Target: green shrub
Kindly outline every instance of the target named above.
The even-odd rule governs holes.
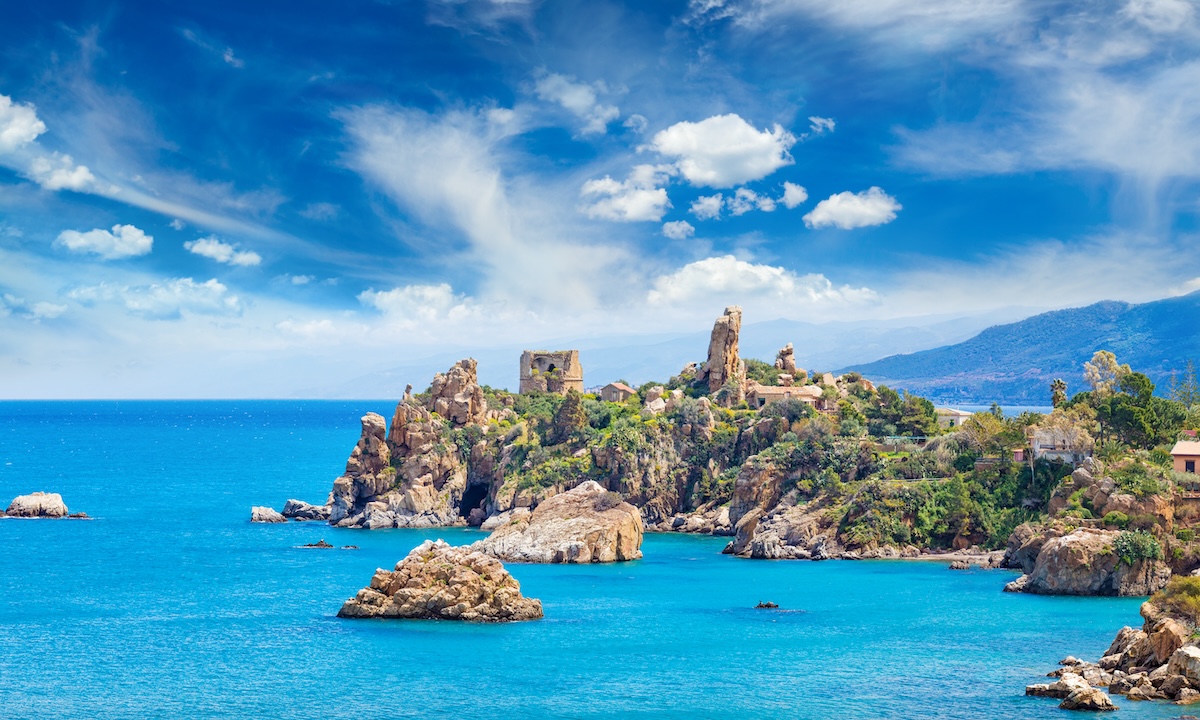
[[[1152,596],[1149,601],[1172,614],[1185,618],[1195,624],[1200,624],[1200,577],[1178,575],[1171,578],[1165,588]]]
[[[1154,536],[1144,531],[1127,531],[1121,533],[1114,542],[1114,550],[1122,562],[1131,565],[1143,559],[1161,559],[1163,555],[1162,547]]]
[[[1106,526],[1114,526],[1118,528],[1123,529],[1129,524],[1129,517],[1125,514],[1118,511],[1113,511],[1104,515],[1103,522]]]
[[[607,491],[598,499],[595,505],[596,510],[602,512],[618,506],[624,501],[619,492]]]
[[[1176,538],[1184,542],[1192,542],[1195,538],[1195,531],[1191,528],[1179,528],[1175,533]]]

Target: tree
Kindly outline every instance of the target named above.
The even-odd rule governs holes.
[[[1129,365],[1119,365],[1113,352],[1101,350],[1095,353],[1090,361],[1084,363],[1084,379],[1090,385],[1094,395],[1099,397],[1109,395],[1116,391],[1121,379],[1132,372]]]
[[[1057,408],[1064,404],[1067,400],[1067,384],[1062,378],[1057,378],[1052,381],[1050,386],[1052,395],[1052,403],[1053,407]]]
[[[565,442],[589,425],[588,415],[583,405],[582,395],[577,391],[571,388],[554,416],[552,423],[552,440],[554,444]]]
[[[1189,411],[1200,405],[1200,386],[1197,382],[1194,362],[1189,359],[1186,363],[1183,379],[1180,381],[1175,373],[1172,373],[1167,393],[1167,397],[1180,403]]]

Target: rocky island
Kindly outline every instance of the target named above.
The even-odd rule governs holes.
[[[487,622],[506,622],[539,619],[544,616],[540,601],[524,597],[517,582],[497,559],[471,548],[453,547],[442,541],[425,541],[415,548],[391,570],[378,569],[368,585],[344,603],[337,616],[343,618],[430,619]]]
[[[38,491],[28,495],[16,496],[4,512],[0,512],[0,517],[27,518],[44,518],[57,519],[61,518],[88,519],[86,513],[70,513],[60,494],[56,493],[49,493]]]

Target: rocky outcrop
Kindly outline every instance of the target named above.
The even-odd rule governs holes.
[[[1153,522],[1169,533],[1174,529],[1175,508],[1171,498],[1163,495],[1150,495],[1141,498],[1122,492],[1114,481],[1105,475],[1104,465],[1099,461],[1089,457],[1065,480],[1056,487],[1049,501],[1047,508],[1051,518],[1069,506],[1071,497],[1078,493],[1081,502],[1091,509],[1092,516],[1099,519],[1115,511],[1129,517],[1152,518]]]
[[[251,517],[250,521],[253,523],[283,523],[287,521],[284,516],[270,507],[258,506],[254,506],[251,510]]]
[[[738,355],[738,343],[742,317],[742,309],[737,306],[726,307],[723,315],[716,320],[711,334],[707,360],[697,373],[697,380],[706,382],[710,392],[715,393],[731,380],[739,381],[745,376],[744,367]]]
[[[795,362],[793,343],[788,343],[786,346],[778,351],[775,363],[775,368],[790,376],[794,376],[797,368]]]
[[[1140,630],[1132,627],[1122,628],[1104,655],[1096,664],[1069,657],[1060,662],[1063,667],[1049,674],[1059,677],[1058,682],[1027,687],[1026,694],[1064,697],[1063,708],[1088,710],[1109,709],[1099,697],[1097,688],[1107,686],[1110,694],[1126,696],[1130,700],[1172,700],[1179,704],[1191,704],[1200,700],[1200,651],[1192,637],[1193,627],[1186,619],[1167,616],[1151,602],[1145,602],[1140,610],[1145,622]]]
[[[329,505],[314,505],[297,499],[288,499],[281,512],[284,517],[298,521],[327,521],[330,516],[331,509]]]
[[[59,493],[47,493],[38,491],[27,495],[17,496],[10,504],[5,513],[8,517],[33,518],[60,518],[69,517],[68,509]]]
[[[390,571],[378,569],[368,585],[344,603],[337,616],[344,618],[398,618],[501,622],[539,619],[544,616],[540,601],[522,596],[519,584],[497,559],[469,548],[452,547],[442,540],[425,542],[414,549]]]
[[[477,378],[477,361],[469,358],[460,361],[447,372],[435,375],[430,390],[430,398],[426,407],[457,426],[462,426],[470,424],[483,424],[487,422],[487,404]]]
[[[643,535],[642,519],[637,509],[590,479],[571,490],[551,497],[543,501],[528,515],[515,516],[507,523],[497,528],[490,537],[476,543],[471,547],[506,561],[545,563],[583,563],[634,560],[642,557],[640,547]]]
[[[1042,544],[1032,568],[1024,579],[1005,588],[1009,591],[1020,591],[1038,594],[1073,595],[1110,595],[1131,596],[1148,595],[1162,588],[1170,577],[1170,569],[1161,561],[1148,559],[1138,560],[1130,564],[1119,558],[1113,546],[1120,532],[1086,528],[1079,528],[1065,535],[1048,539]]]

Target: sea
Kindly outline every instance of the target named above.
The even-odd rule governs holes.
[[[897,718],[1065,718],[1056,701],[1022,694],[1067,654],[1096,660],[1122,625],[1140,625],[1138,598],[1039,597],[1001,592],[1014,573],[1000,570],[949,571],[944,563],[904,561],[749,561],[720,554],[725,538],[650,533],[639,562],[587,566],[509,565],[525,594],[543,601],[545,620],[512,624],[337,619],[342,602],[428,537],[465,545],[483,536],[469,529],[342,531],[318,523],[250,524],[251,505],[281,506],[289,496],[322,503],[358,437],[360,416],[371,409],[390,417],[392,402],[328,401],[0,402],[0,499],[39,490],[60,492],[71,510],[86,512],[92,520],[0,520],[0,718]],[[1122,718],[1177,718],[1181,707],[1116,698]],[[358,549],[313,550],[297,546],[321,540]],[[776,602],[780,610],[756,610],[759,601]]]

